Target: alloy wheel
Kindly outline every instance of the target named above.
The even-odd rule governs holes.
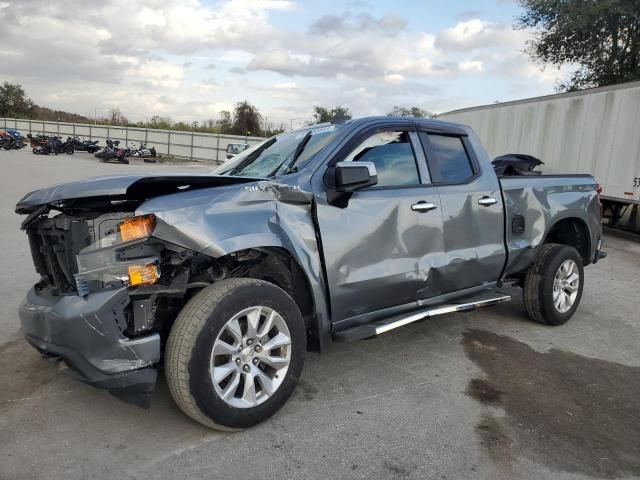
[[[272,309],[264,306],[255,306],[243,310],[229,319],[219,333],[213,345],[211,356],[211,378],[216,392],[221,399],[231,406],[237,408],[251,408],[264,402],[276,392],[285,378],[291,358],[291,335],[285,321],[279,313]]]
[[[575,261],[569,259],[563,262],[558,269],[554,278],[553,291],[553,300],[555,308],[561,313],[565,313],[571,309],[574,304],[577,297],[580,284],[580,276],[578,267]]]

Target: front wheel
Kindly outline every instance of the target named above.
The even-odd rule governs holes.
[[[578,307],[582,295],[584,280],[584,273],[582,259],[576,249],[569,246],[557,244],[545,244],[541,248],[536,261],[529,269],[525,277],[523,295],[525,310],[530,318],[540,323],[556,326],[566,323],[573,315]]]
[[[165,369],[168,386],[174,400],[183,412],[203,425],[222,430],[239,429],[253,426],[269,418],[281,408],[295,389],[303,367],[306,348],[306,332],[301,314],[295,302],[285,291],[270,283],[256,279],[236,278],[218,282],[202,290],[187,303],[178,316],[173,326],[166,346]]]

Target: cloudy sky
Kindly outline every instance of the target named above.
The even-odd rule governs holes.
[[[512,0],[467,1],[385,0],[37,0],[0,0],[0,79],[22,83],[35,103],[87,115],[105,114],[109,107],[119,107],[132,121],[153,115],[167,115],[177,120],[190,121],[217,118],[218,112],[245,98],[256,105],[271,122],[300,123],[309,118],[313,104],[349,106],[355,116],[387,113],[393,105],[418,106],[437,113],[462,107],[552,93],[555,81],[561,74],[556,70],[541,71],[521,52],[529,33],[511,28],[520,9]]]

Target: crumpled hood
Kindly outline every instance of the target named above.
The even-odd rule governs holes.
[[[142,200],[158,196],[194,189],[255,182],[261,180],[256,178],[223,176],[218,176],[207,174],[196,175],[186,174],[168,174],[166,175],[125,175],[96,177],[63,183],[31,192],[24,196],[16,205],[16,213],[25,214],[30,213],[42,205],[54,204],[62,201],[87,198],[106,197],[117,199]]]

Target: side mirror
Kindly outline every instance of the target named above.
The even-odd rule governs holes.
[[[375,164],[371,162],[361,161],[350,161],[348,162],[339,162],[335,164],[335,190],[338,192],[352,192],[362,188],[378,184],[378,179]]]

